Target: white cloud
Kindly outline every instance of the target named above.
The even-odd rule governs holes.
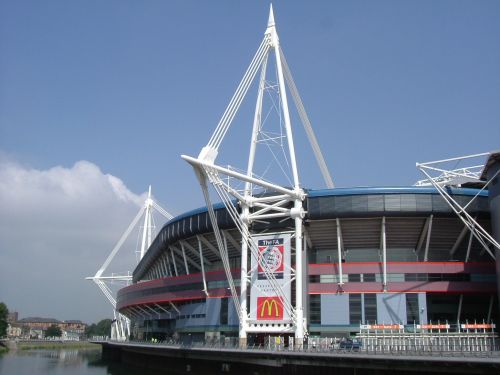
[[[12,310],[17,310],[23,317],[36,315],[61,319],[81,319],[87,321],[94,321],[111,316],[111,308],[93,282],[83,280],[87,276],[92,276],[103,262],[144,201],[146,195],[138,195],[130,191],[119,178],[102,172],[96,164],[86,161],[80,161],[70,168],[58,166],[45,170],[38,170],[21,165],[0,155],[0,301],[5,301]],[[109,271],[131,271],[135,265],[135,254],[137,238],[133,235],[111,266]]]

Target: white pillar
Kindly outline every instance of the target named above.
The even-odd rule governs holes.
[[[148,249],[151,244],[151,238],[152,216],[151,218],[152,212],[151,186],[149,186],[148,198],[147,198],[145,203],[144,222],[142,241],[141,248],[140,258],[142,259],[145,253]]]
[[[247,310],[247,293],[248,261],[248,246],[247,239],[242,236],[241,249],[241,268],[240,291],[240,307],[241,311],[240,318],[239,334],[240,344],[241,347],[246,347],[247,341],[247,319],[248,315]],[[248,214],[248,207],[245,206],[243,210],[244,213]],[[247,233],[249,231],[243,231]]]
[[[382,237],[382,246],[383,266],[383,291],[386,292],[387,290],[387,260],[386,251],[387,253],[386,244],[386,220],[385,215],[382,219],[382,229],[381,233]]]
[[[248,241],[252,239],[249,238],[248,221],[248,216],[250,212],[247,201],[240,201],[242,207],[241,216],[244,227],[241,242],[241,267],[240,290],[240,322],[239,331],[240,347],[246,347],[247,341],[247,320],[248,316],[247,309],[247,295],[248,291],[247,287],[248,269]],[[254,116],[252,132],[247,169],[247,177],[253,177],[253,170],[255,158],[256,148],[261,121],[262,111],[262,101],[264,93],[267,64],[267,55],[262,64],[259,83],[259,87]],[[246,181],[245,186],[244,198],[249,200],[252,196],[252,184]]]
[[[339,280],[338,285],[341,286],[344,284],[343,281],[342,259],[342,241],[340,224],[340,220],[338,218],[336,219],[337,235],[338,256]]]
[[[170,248],[171,254],[172,259],[174,268],[175,276],[178,276],[178,272],[175,259],[174,253],[172,249],[173,248]]]
[[[197,237],[199,249],[199,253],[201,268],[203,281],[204,291],[207,296],[208,296],[208,290],[206,280],[206,278],[204,266],[204,261],[202,249],[202,244],[199,237]]]
[[[461,323],[460,322],[462,309],[463,299],[463,294],[460,294],[458,307],[457,314],[457,324]]]
[[[188,266],[185,252],[185,248],[182,241],[180,242],[183,258],[185,269],[186,274],[189,275],[189,270]]]
[[[279,86],[281,100],[283,108],[282,110],[284,118],[285,127],[290,157],[290,165],[292,172],[295,190],[299,188],[299,181],[294,144],[289,111],[287,97],[280,53],[279,52],[279,40],[274,25],[272,28],[272,42],[275,53]]]
[[[296,312],[296,319],[297,319],[295,331],[295,337],[296,345],[302,346],[304,338],[304,321],[303,298],[303,269],[302,244],[303,237],[302,230],[302,217],[298,215],[295,219],[295,234],[296,262],[296,304],[295,308]],[[295,200],[295,209],[297,210],[302,209],[302,200]]]
[[[427,230],[427,234],[426,245],[424,255],[424,262],[427,262],[428,260],[428,255],[430,244],[432,230],[433,218],[433,214],[431,214],[429,218],[429,225]]]

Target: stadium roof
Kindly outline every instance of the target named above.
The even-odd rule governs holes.
[[[332,235],[333,226],[324,221],[338,218],[345,220],[356,218],[365,218],[373,221],[365,221],[363,231],[369,227],[369,233],[365,233],[367,240],[365,246],[378,246],[380,230],[379,218],[383,216],[394,217],[407,217],[406,224],[402,227],[392,225],[391,232],[400,234],[404,243],[391,243],[392,246],[403,246],[412,237],[415,247],[427,218],[431,213],[436,217],[454,217],[454,214],[435,188],[429,187],[371,187],[339,188],[320,190],[309,190],[305,204],[307,208],[306,220],[308,224],[307,230],[315,248],[336,249],[336,237]],[[166,248],[171,247],[182,257],[181,247],[184,246],[187,260],[191,265],[199,263],[198,240],[203,242],[205,260],[210,263],[220,261],[217,245],[208,216],[206,206],[180,215],[165,224],[152,244],[133,272],[133,282],[138,281]],[[227,246],[230,257],[239,256],[240,233],[234,228],[232,220],[222,204],[216,204],[214,207],[219,227],[227,238]],[[469,207],[469,211],[481,218],[488,213],[487,196],[489,192],[466,188],[449,188],[449,192],[465,205],[477,195],[483,199],[476,199]],[[347,242],[352,237],[354,246],[358,241],[361,229],[356,227],[356,222],[344,222],[344,236]],[[267,230],[285,230],[291,225],[289,220],[275,223],[267,223]],[[452,239],[445,239],[441,247],[444,253],[453,247]],[[452,231],[458,236],[462,228],[457,220]],[[434,232],[438,240],[441,225],[435,225]],[[450,229],[443,226],[443,237]],[[178,241],[180,241],[180,246],[175,245]]]
[[[486,163],[482,173],[481,178],[483,180],[487,180],[487,175],[488,171],[495,163],[499,163],[500,161],[500,151],[496,151],[491,153]]]

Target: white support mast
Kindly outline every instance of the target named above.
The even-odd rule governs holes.
[[[287,86],[291,93],[327,186],[333,188],[333,182],[313,131],[281,49],[275,23],[272,5],[271,5],[267,28],[262,42],[212,136],[197,158],[182,155],[183,159],[190,163],[193,167],[202,189],[230,288],[234,304],[240,320],[239,336],[241,344],[245,346],[248,332],[295,332],[295,344],[301,345],[307,333],[303,302],[303,283],[305,266],[303,262],[302,246],[303,240],[303,201],[306,195],[300,186],[287,94]],[[291,173],[291,188],[260,179],[254,169],[258,143],[263,141],[263,100],[265,91],[271,86],[266,80],[268,60],[272,51],[275,57],[277,85],[272,86],[279,95],[278,104],[274,103],[285,131],[279,138],[286,138],[286,145],[282,145]],[[250,224],[276,218],[293,219],[295,251],[295,268],[292,272],[296,285],[295,305],[292,305],[291,299],[284,294],[279,283],[262,258],[250,232]],[[246,174],[215,164],[219,148],[249,88],[260,70],[260,74]],[[248,263],[249,250],[265,273],[270,286],[283,304],[283,308],[293,323],[289,326],[276,324],[277,328],[250,326],[247,302],[248,287],[250,278]],[[208,182],[213,186],[241,234],[241,286],[239,296],[237,295],[230,269],[228,255],[221,237],[208,190]],[[231,181],[238,181],[244,183],[243,192],[231,185]],[[235,207],[234,198],[238,201],[241,211]],[[265,188],[266,195],[259,194]]]
[[[151,191],[151,186],[149,186],[148,196],[143,205],[126,230],[122,235],[102,265],[93,277],[87,277],[86,280],[92,280],[100,289],[113,307],[114,321],[112,328],[112,339],[120,341],[126,340],[130,334],[130,319],[119,312],[116,308],[116,301],[111,290],[105,282],[122,282],[128,284],[133,280],[130,271],[123,275],[102,276],[127,239],[144,215],[144,224],[141,244],[140,259],[142,259],[152,242],[152,237],[154,229],[154,225],[152,213],[154,208],[156,210],[168,220],[174,217],[156,203],[152,198]]]
[[[144,221],[142,241],[141,247],[140,258],[141,259],[143,258],[146,251],[149,247],[151,243],[151,238],[153,226],[152,221],[152,216],[153,202],[151,198],[151,186],[150,184],[148,193],[148,197],[145,202],[144,207],[145,212],[144,213]]]
[[[488,254],[495,260],[495,256],[493,249],[500,250],[500,245],[493,236],[489,234],[487,230],[481,226],[473,216],[467,212],[467,209],[479,195],[494,179],[498,175],[500,171],[486,181],[481,180],[481,175],[484,168],[484,162],[478,164],[478,159],[483,158],[490,155],[492,153],[480,153],[461,157],[457,157],[430,162],[420,163],[416,163],[416,167],[424,174],[426,178],[417,182],[415,186],[433,186],[437,190],[444,200],[477,240]],[[449,192],[449,187],[459,187],[467,183],[472,183],[482,186],[478,193],[465,205],[460,204]],[[456,164],[462,163],[472,164],[460,168],[456,168]],[[447,168],[450,163],[454,165],[453,169]]]

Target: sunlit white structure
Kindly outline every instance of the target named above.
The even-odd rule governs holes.
[[[290,92],[327,186],[332,189],[334,185],[281,48],[271,5],[267,28],[262,42],[212,136],[197,158],[181,156],[193,166],[200,183],[209,212],[211,221],[230,287],[233,301],[240,320],[239,334],[242,345],[246,344],[247,332],[270,332],[279,333],[294,332],[296,341],[301,344],[307,331],[303,300],[304,268],[303,202],[305,198],[305,194],[300,185],[287,92]],[[289,263],[284,266],[291,275],[286,287],[276,279],[275,274],[259,251],[259,246],[249,230],[249,224],[255,221],[264,221],[272,218],[292,218],[295,222],[295,229],[292,234],[295,248],[295,269]],[[246,174],[216,164],[219,148],[223,141],[243,100],[259,71],[258,90]],[[210,182],[227,209],[242,236],[241,249],[241,280],[240,295],[238,296],[231,272],[223,238],[218,227],[206,182]],[[250,249],[251,257],[262,270],[272,291],[267,291],[265,295],[284,307],[284,317],[273,324],[264,326],[249,314],[247,303],[248,289],[254,270],[248,268],[248,253]],[[284,139],[288,141],[282,147],[289,160],[292,187],[285,187],[259,177],[254,170],[257,143],[274,143],[277,138]],[[279,113],[280,123],[284,132],[276,132],[274,137],[263,129],[263,98],[270,87],[278,92],[278,103],[274,106]],[[268,58],[274,53],[276,67],[277,85],[270,84],[267,78]],[[289,284],[295,280],[295,305],[292,304]],[[241,208],[240,214],[234,206],[233,199],[237,201]],[[238,189],[238,182],[243,182],[244,188]]]
[[[149,186],[148,196],[139,211],[126,230],[122,235],[102,265],[93,277],[87,277],[86,280],[92,280],[99,288],[113,307],[114,320],[111,329],[111,338],[120,341],[126,340],[130,335],[130,319],[119,313],[116,308],[116,300],[111,289],[107,283],[122,283],[126,285],[130,284],[132,280],[132,276],[129,270],[124,274],[119,274],[105,275],[106,270],[136,226],[143,219],[143,229],[140,252],[140,261],[151,244],[155,226],[153,218],[153,210],[155,210],[168,220],[174,217],[153,200],[151,192],[151,186]]]
[[[500,245],[490,233],[482,226],[478,222],[474,217],[467,212],[468,207],[494,180],[498,176],[498,172],[486,180],[483,175],[483,171],[485,167],[485,159],[493,153],[488,153],[490,152],[445,159],[441,160],[416,164],[417,167],[427,178],[419,181],[414,185],[419,186],[434,186],[438,192],[453,211],[460,219],[473,236],[477,239],[487,253],[495,260],[495,249],[500,251]],[[460,187],[469,185],[480,187],[474,198],[464,205],[452,196],[447,189],[450,187]],[[460,164],[465,164],[458,168],[456,166]],[[451,163],[455,166],[450,167]]]
[[[196,343],[266,345],[270,342],[300,348],[308,341],[352,336],[361,332],[371,339],[396,329],[398,335],[440,327],[446,322],[446,331],[461,334],[463,329],[477,329],[475,322],[487,322],[491,330],[498,315],[497,273],[490,246],[495,246],[489,233],[495,224],[494,212],[500,213],[500,197],[496,211],[490,203],[494,180],[484,187],[484,168],[442,168],[431,163],[420,164],[429,180],[419,182],[418,186],[338,188],[334,186],[281,49],[271,8],[264,39],[209,141],[197,157],[183,156],[193,167],[202,189],[206,205],[183,213],[167,222],[159,231],[132,274],[132,283],[117,292],[116,310],[131,320],[132,338],[142,340],[173,340],[189,345]],[[292,129],[295,114],[301,120],[326,183],[327,189],[302,188],[297,165],[303,149],[295,146]],[[241,154],[241,132],[233,139],[230,131],[238,122],[237,113],[246,113],[242,103],[254,87],[257,96],[252,116],[244,116],[252,125],[248,157],[238,158]],[[500,160],[498,153],[498,164],[490,163],[489,178],[496,178]],[[277,169],[269,174],[271,161]],[[440,175],[431,177],[430,168]],[[296,106],[287,101],[290,96]]]

